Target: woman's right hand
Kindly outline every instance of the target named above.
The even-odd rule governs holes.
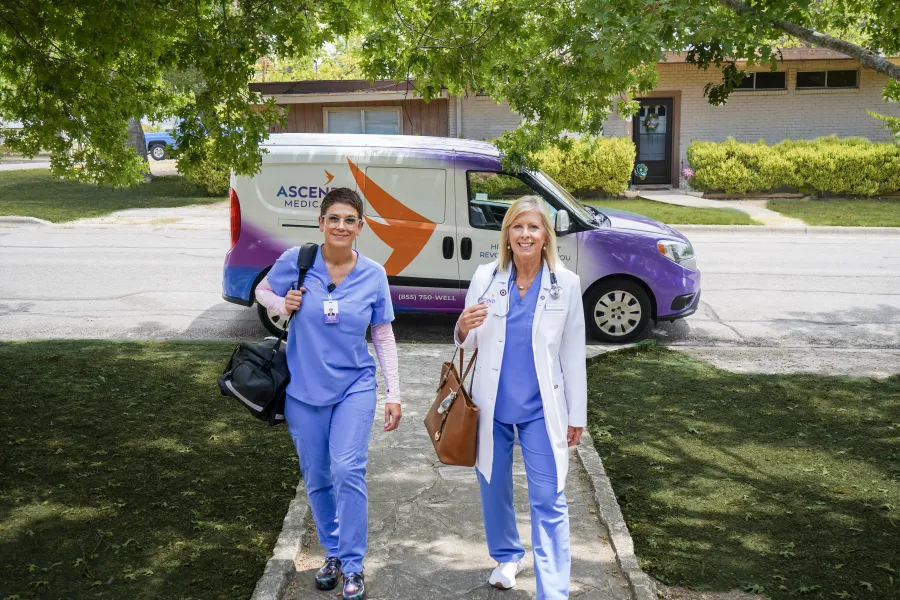
[[[467,336],[468,332],[482,325],[487,316],[487,303],[481,302],[468,307],[463,311],[458,320],[458,327],[461,340],[464,340]]]
[[[302,303],[302,296],[306,291],[306,287],[302,287],[298,290],[289,290],[285,298],[285,308],[289,313],[298,310]]]

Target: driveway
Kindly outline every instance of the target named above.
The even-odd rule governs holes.
[[[900,371],[900,237],[809,236],[719,233],[714,231],[692,232],[704,279],[701,309],[684,321],[660,324],[648,337],[736,370],[790,371],[799,370],[883,376]],[[255,339],[264,334],[253,309],[230,304],[221,299],[221,265],[228,246],[227,215],[209,214],[209,228],[179,229],[179,222],[158,220],[132,227],[121,221],[100,226],[60,228],[0,227],[0,339],[63,338],[180,339]],[[394,325],[399,341],[411,343],[450,341],[454,316],[400,315]],[[204,219],[195,211],[185,209],[195,221]]]

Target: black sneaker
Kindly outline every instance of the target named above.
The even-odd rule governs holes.
[[[366,600],[366,592],[365,588],[364,577],[362,573],[351,573],[344,575],[344,582],[342,594],[343,600]]]
[[[338,580],[341,574],[341,562],[339,558],[335,557],[327,557],[323,566],[316,572],[315,580],[316,588],[320,590],[333,590],[337,585]]]

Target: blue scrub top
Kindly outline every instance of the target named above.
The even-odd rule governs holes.
[[[508,292],[509,298],[509,311],[506,317],[506,336],[494,415],[494,419],[504,424],[516,424],[528,422],[543,417],[543,406],[536,372],[532,339],[532,329],[537,300],[540,290],[540,281],[535,281],[521,299],[518,290],[511,276]]]
[[[327,290],[331,280],[320,249],[313,266],[307,273],[303,285],[306,289],[300,309],[291,323],[286,350],[291,379],[287,389],[287,394],[307,404],[321,406],[336,404],[349,394],[376,389],[376,362],[369,352],[365,335],[370,324],[385,324],[393,321],[394,315],[387,277],[383,266],[358,253],[358,263],[330,295]],[[269,283],[276,294],[284,297],[296,284],[299,273],[297,265],[299,247],[294,247],[283,253],[268,273]],[[339,303],[339,323],[325,324],[324,303],[329,297]]]

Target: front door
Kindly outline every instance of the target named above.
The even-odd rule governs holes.
[[[672,184],[672,133],[674,129],[673,98],[649,98],[640,100],[640,110],[633,124],[633,138],[636,148],[636,166],[642,164],[647,166],[646,178],[642,179],[633,171],[632,182],[637,185],[646,184]]]
[[[522,196],[537,195],[544,198],[547,203],[552,223],[561,205],[549,191],[543,189],[532,179],[526,175],[518,175],[487,170],[471,170],[457,169],[457,189],[466,190],[467,203],[459,205],[456,220],[459,226],[460,246],[459,274],[461,287],[467,287],[478,266],[498,259],[501,226],[506,213],[513,202]],[[577,267],[577,236],[573,233],[557,236],[558,253],[563,264],[574,272]]]

